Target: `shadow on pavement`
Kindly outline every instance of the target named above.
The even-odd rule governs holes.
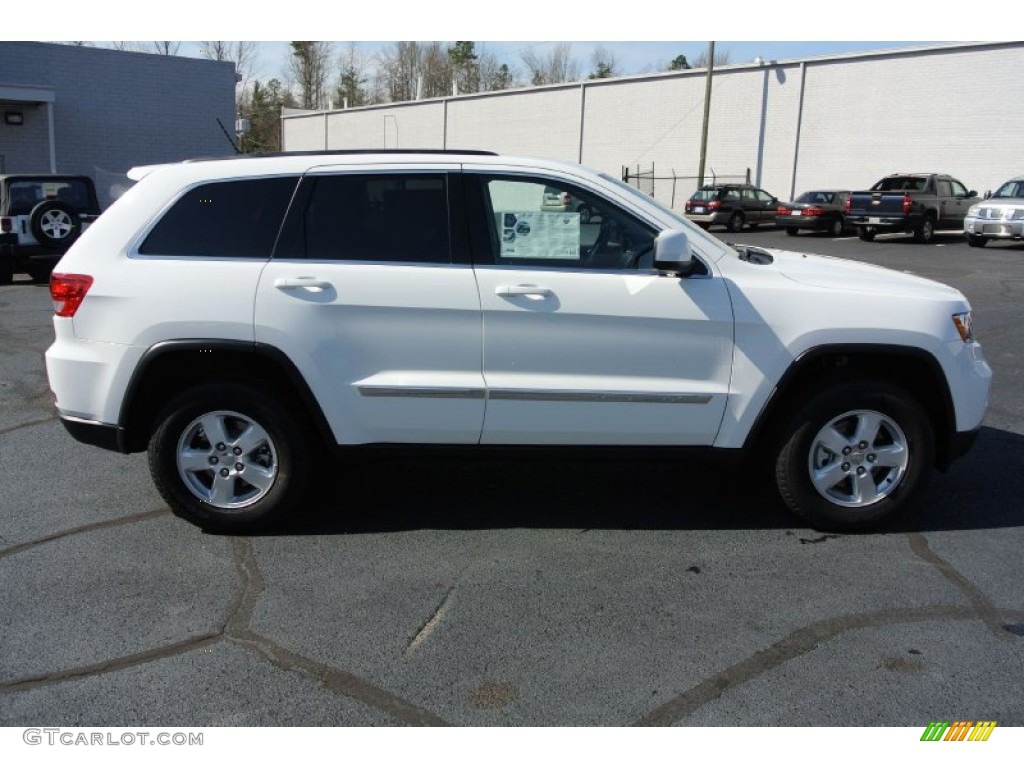
[[[711,457],[648,452],[581,458],[579,450],[540,451],[528,450],[498,457],[476,457],[457,452],[438,452],[426,458],[387,458],[338,462],[330,487],[319,494],[302,517],[263,535],[328,535],[428,529],[571,528],[590,529],[693,530],[789,529],[807,527],[787,511],[770,482],[740,464]],[[985,427],[972,450],[944,474],[936,473],[918,512],[881,528],[879,532],[919,532],[1017,527],[1024,524],[1024,436]]]

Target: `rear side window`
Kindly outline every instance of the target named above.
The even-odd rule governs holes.
[[[296,205],[305,200],[305,208],[296,211],[290,221],[277,256],[344,261],[374,261],[416,263],[451,263],[450,253],[447,186],[445,174],[344,174],[312,177],[303,182],[312,188],[299,194]]]
[[[139,248],[139,253],[145,255],[269,258],[279,231],[286,210],[297,182],[297,177],[274,177],[209,183],[194,188],[185,193],[159,221]]]

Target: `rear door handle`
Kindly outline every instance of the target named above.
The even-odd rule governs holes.
[[[526,296],[539,298],[550,297],[553,292],[549,289],[544,287],[533,285],[506,285],[496,287],[495,294],[499,296],[505,296],[509,297],[518,296]]]
[[[332,287],[330,281],[324,280],[311,276],[301,276],[293,278],[279,278],[275,279],[274,284],[276,288],[284,290],[294,288],[300,288],[311,289],[315,291],[322,291]]]

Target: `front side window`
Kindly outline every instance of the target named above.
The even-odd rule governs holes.
[[[589,269],[636,269],[642,257],[652,252],[657,231],[606,200],[577,187],[547,180],[501,177],[485,177],[480,180],[484,215],[492,259],[495,264],[534,266],[555,266]]]
[[[755,190],[755,194],[758,200],[762,203],[770,203],[774,201],[773,197],[765,191],[759,189]]]
[[[275,177],[208,183],[188,190],[157,223],[139,248],[139,253],[145,255],[211,257],[269,258],[289,202],[297,182],[297,177]]]
[[[968,191],[964,185],[960,182],[954,179],[950,181],[953,195],[959,197],[968,197]]]
[[[416,263],[450,263],[449,224],[446,177],[442,174],[340,174],[312,177],[303,183],[313,185],[305,199],[305,208],[295,216],[296,228],[285,237],[280,255],[342,261],[378,261]]]

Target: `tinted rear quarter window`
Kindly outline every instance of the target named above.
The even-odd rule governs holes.
[[[145,255],[269,258],[289,202],[297,182],[297,177],[275,177],[208,183],[189,189],[163,216],[139,248],[139,253]]]

